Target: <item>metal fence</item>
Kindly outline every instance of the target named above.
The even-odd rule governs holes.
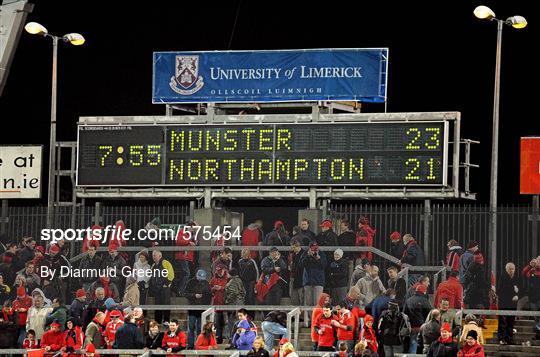
[[[478,241],[481,250],[488,256],[490,255],[489,242],[489,207],[481,205],[433,204],[426,216],[425,206],[418,204],[336,204],[329,205],[334,219],[347,218],[354,227],[361,216],[367,216],[370,220],[371,225],[377,230],[374,242],[374,246],[386,252],[390,252],[390,234],[394,231],[412,234],[421,246],[426,246],[425,236],[426,232],[425,220],[428,220],[429,247],[425,265],[440,265],[445,258],[447,251],[446,243],[452,238],[460,243],[464,249],[470,240]],[[539,247],[533,243],[534,236],[538,241],[538,232],[533,232],[533,223],[530,219],[533,212],[531,206],[501,206],[498,213],[498,243],[499,259],[497,271],[503,271],[506,262],[512,261],[519,267],[524,265],[539,254],[533,247]]]

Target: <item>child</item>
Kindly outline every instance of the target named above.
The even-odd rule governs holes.
[[[376,353],[378,349],[378,345],[376,337],[375,332],[372,327],[374,320],[372,316],[367,314],[364,318],[364,328],[363,328],[361,333],[360,340],[365,340],[367,343],[367,348],[372,351]]]
[[[346,357],[348,356],[347,345],[345,342],[340,342],[338,347],[338,351],[335,355],[335,357]]]
[[[35,337],[36,337],[36,333],[33,329],[29,329],[27,332],[26,337],[23,342],[22,348],[25,349],[34,349],[39,348],[39,344]]]

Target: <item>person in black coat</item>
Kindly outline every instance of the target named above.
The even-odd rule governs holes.
[[[245,301],[246,305],[255,305],[255,297],[254,288],[259,276],[259,270],[256,261],[251,257],[251,253],[249,249],[243,249],[241,252],[241,258],[238,262],[238,270],[239,276],[243,283],[246,292]]]
[[[470,264],[465,273],[463,285],[464,295],[464,302],[468,308],[477,309],[475,308],[483,309],[489,306],[488,295],[490,287],[490,283],[487,277],[483,257],[481,253],[478,250],[473,256],[473,263]]]
[[[516,273],[516,269],[513,263],[510,262],[506,264],[505,271],[499,276],[497,290],[499,299],[498,301],[500,310],[517,310],[517,302],[520,296],[521,288],[521,281],[519,277]],[[498,319],[499,319],[498,337],[501,344],[507,344],[512,342],[514,321],[516,317],[512,316],[506,316],[500,315]]]
[[[452,338],[451,327],[449,323],[444,323],[440,330],[440,337],[434,341],[430,345],[427,353],[427,357],[456,357],[458,353],[458,344]]]
[[[334,260],[330,264],[328,270],[328,275],[327,284],[330,289],[332,301],[339,302],[343,300],[346,296],[348,289],[348,261],[344,257],[343,259],[344,253],[341,249],[336,249],[334,252]]]
[[[247,356],[254,357],[270,357],[269,353],[265,348],[264,340],[261,336],[257,336],[259,337],[256,337],[253,343],[253,348],[248,352]]]
[[[160,332],[159,329],[159,325],[155,320],[151,320],[149,324],[149,330],[145,337],[145,343],[144,348],[151,349],[157,349],[162,347],[162,342],[164,334],[164,332]]]
[[[349,220],[343,219],[340,223],[341,232],[337,240],[339,246],[346,247],[354,247],[356,244],[356,236],[355,232],[351,230]],[[348,252],[344,254],[345,259],[354,260],[354,256],[353,252]]]
[[[125,316],[124,324],[116,331],[115,340],[113,346],[114,349],[139,349],[143,348],[145,344],[145,340],[141,331],[135,323],[135,318],[131,313]]]
[[[196,276],[187,283],[185,291],[185,296],[191,305],[209,305],[211,301],[212,295],[207,277],[206,270],[200,269],[196,272]],[[188,310],[188,347],[193,348],[196,336],[201,332],[201,317],[202,311],[198,310]]]
[[[306,252],[301,246],[301,242],[294,237],[291,241],[291,251],[288,258],[288,270],[290,271],[291,283],[292,287],[291,292],[291,301],[292,305],[297,306],[304,305],[304,283],[303,279],[304,271],[304,267],[301,263],[304,256],[305,256]]]

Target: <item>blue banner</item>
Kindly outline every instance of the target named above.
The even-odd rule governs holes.
[[[334,49],[306,50],[204,52],[155,52],[153,60],[153,104],[180,103],[188,103],[267,102],[291,102],[329,100],[372,102],[381,103],[386,101],[386,86],[388,62],[388,48],[378,49]]]

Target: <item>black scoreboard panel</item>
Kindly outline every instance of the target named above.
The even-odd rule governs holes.
[[[224,186],[285,185],[289,186],[370,185],[402,186],[417,185],[439,186],[446,185],[448,133],[448,123],[444,121],[422,122],[367,122],[355,123],[279,124],[163,125],[98,126],[94,125],[79,125],[78,146],[78,164],[77,181],[79,186]]]

